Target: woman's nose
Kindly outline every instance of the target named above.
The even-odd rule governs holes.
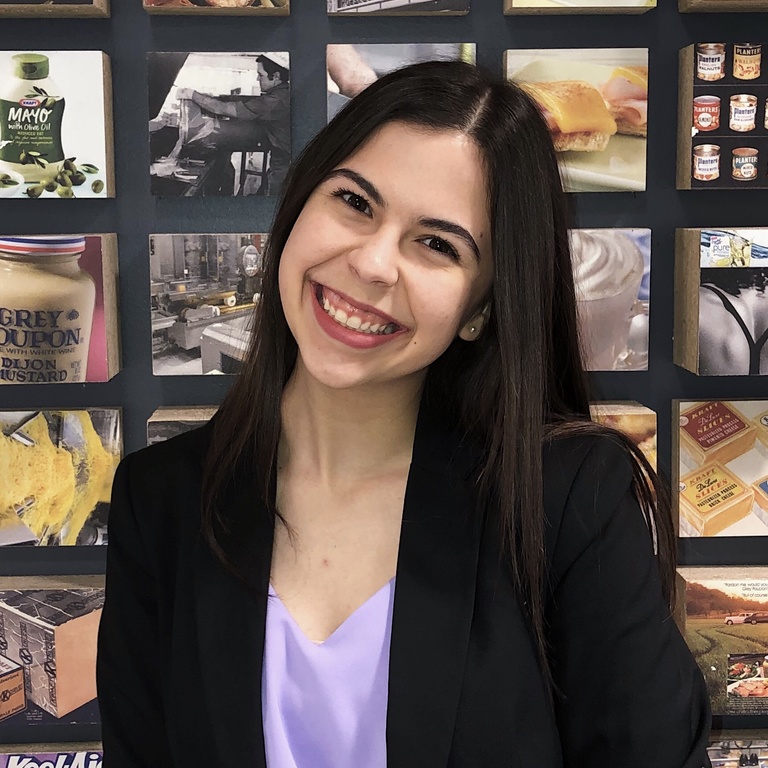
[[[380,229],[368,236],[349,253],[348,260],[350,268],[362,282],[377,283],[387,285],[393,285],[398,281],[401,242],[397,234]]]

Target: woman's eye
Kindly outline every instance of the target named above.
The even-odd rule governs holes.
[[[459,256],[455,248],[449,243],[443,239],[435,236],[431,236],[422,241],[429,247],[429,248],[449,256],[454,259],[458,260]]]
[[[334,196],[340,197],[348,206],[366,215],[370,215],[370,206],[367,200],[362,196],[349,190],[341,189],[334,192]]]

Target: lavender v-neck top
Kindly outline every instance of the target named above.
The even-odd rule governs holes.
[[[262,693],[263,720],[267,765],[273,768],[386,768],[386,721],[389,659],[394,592],[394,578],[352,613],[323,643],[315,643],[307,638],[270,585],[267,611]]]

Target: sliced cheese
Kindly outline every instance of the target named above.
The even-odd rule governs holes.
[[[639,66],[627,67],[622,66],[615,69],[612,73],[611,78],[620,77],[624,78],[631,83],[644,89],[647,91],[648,87],[648,68]]]
[[[610,113],[599,91],[588,83],[581,81],[554,81],[556,82],[520,83],[522,87],[545,109],[549,112],[561,133],[595,132],[611,135],[617,133],[617,125]]]

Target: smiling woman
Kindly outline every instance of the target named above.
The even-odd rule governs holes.
[[[710,714],[702,678],[669,614],[674,597],[674,540],[667,490],[639,450],[621,434],[591,422],[579,340],[564,200],[552,139],[536,103],[520,89],[467,64],[431,62],[387,74],[361,93],[307,146],[288,174],[266,251],[261,295],[254,318],[253,343],[241,372],[211,424],[126,457],[114,479],[106,589],[98,669],[105,758],[111,766],[247,765],[262,768],[520,768],[534,764],[541,768],[703,768]]]

